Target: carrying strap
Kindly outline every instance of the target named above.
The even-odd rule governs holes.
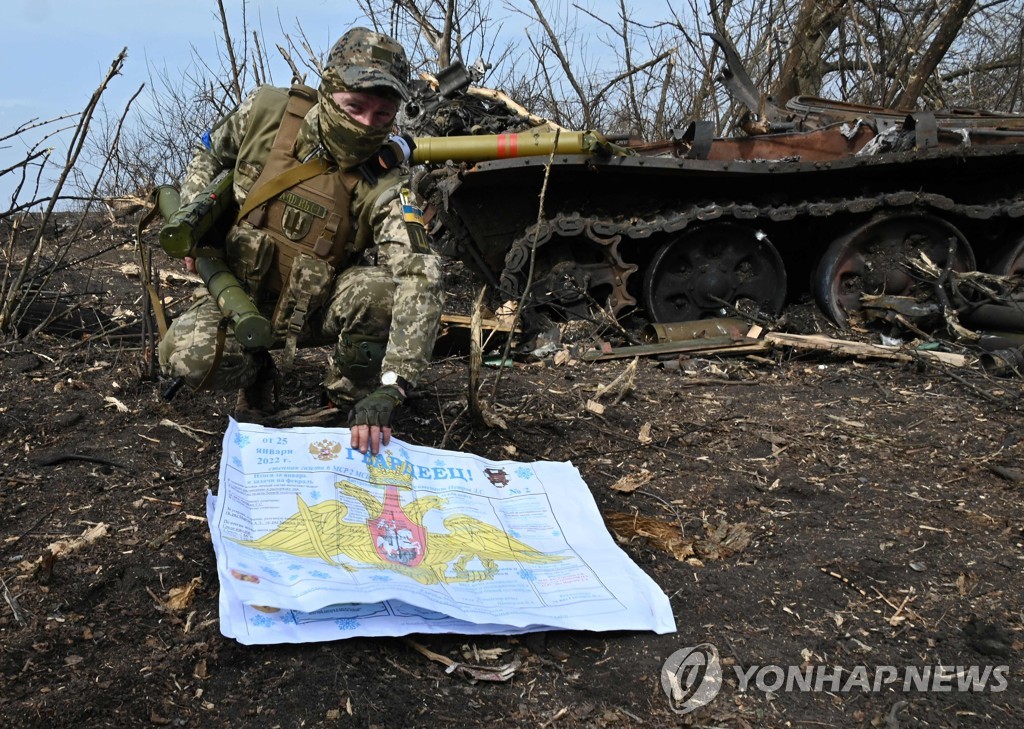
[[[236,217],[236,224],[257,207],[273,198],[280,193],[300,183],[312,178],[329,170],[331,165],[318,156],[298,166],[288,169],[260,186],[251,192]]]
[[[204,389],[212,380],[221,362],[227,335],[227,331],[231,321],[231,316],[228,314],[221,318],[218,324],[215,353],[210,366],[207,372],[200,383],[195,388],[196,392]]]
[[[296,354],[298,339],[303,329],[308,312],[311,295],[306,292],[296,297],[296,304],[289,321],[283,350],[282,363],[282,369],[288,372],[292,368]]]
[[[258,178],[236,217],[236,224],[256,208],[282,192],[294,186],[329,170],[331,165],[322,158],[318,156],[296,167],[288,169],[270,179]],[[272,145],[273,149],[290,150],[294,144],[304,117],[316,102],[316,91],[310,87],[300,84],[294,84],[289,90],[287,104]]]
[[[143,248],[142,238],[144,230],[159,213],[159,206],[155,201],[153,208],[146,212],[139,222],[137,228],[136,243],[139,256],[140,276],[144,289],[149,296],[150,304],[155,315],[159,335],[158,340],[162,340],[168,330],[168,323],[161,299],[152,279],[151,258]],[[154,198],[158,192],[154,191]]]

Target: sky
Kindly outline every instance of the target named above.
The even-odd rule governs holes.
[[[174,0],[168,3],[151,0],[4,0],[4,41],[0,46],[0,68],[6,69],[4,82],[0,85],[0,131],[7,130],[26,119],[56,113],[81,111],[122,47],[128,49],[123,75],[110,86],[110,103],[125,102],[148,77],[150,67],[182,68],[190,63],[191,47],[216,59],[220,27],[215,0]],[[359,17],[355,3],[326,0],[248,0],[248,18],[250,26],[263,28],[268,39],[280,38],[280,27],[294,34],[298,19],[313,41],[327,47]],[[240,24],[241,0],[225,0],[228,17]]]
[[[0,44],[0,139],[32,119],[45,120],[82,111],[122,48],[127,47],[127,59],[120,76],[114,78],[102,97],[105,105],[116,117],[144,82],[149,89],[150,71],[184,71],[192,62],[192,47],[218,68],[219,30],[216,0],[3,0],[3,40]],[[323,52],[351,25],[365,24],[355,0],[248,0],[248,23],[251,28],[261,28],[268,43],[277,43],[284,31],[294,35],[299,21],[316,50]],[[26,145],[37,143],[41,136],[30,131],[17,138],[0,141],[0,170],[25,158]],[[291,73],[273,51],[273,82],[287,86]],[[629,4],[633,12],[645,9],[665,14],[664,0],[636,0]],[[240,27],[242,0],[223,0],[230,20]],[[0,210],[10,201],[12,175],[0,176]],[[505,32],[522,32],[514,14],[505,15]],[[613,18],[617,0],[586,0],[590,6],[606,5]],[[62,157],[67,152],[58,142],[55,146]]]
[[[5,137],[30,120],[49,120],[63,114],[81,113],[122,49],[127,47],[127,58],[120,76],[114,78],[103,95],[104,103],[117,117],[142,83],[149,85],[151,71],[186,69],[192,61],[191,47],[216,64],[220,24],[215,0],[178,0],[159,2],[152,0],[3,0],[3,41],[0,45],[0,68],[4,69],[0,90],[0,137]],[[313,43],[324,50],[359,18],[355,2],[332,0],[249,0],[247,13],[250,27],[262,26],[270,43],[282,37],[281,27],[294,35],[298,18]],[[42,135],[29,131],[16,138],[0,142],[0,170],[25,157],[27,145],[38,143]],[[0,209],[7,209],[14,175],[0,176]],[[242,0],[224,0],[227,13],[240,25]],[[288,84],[290,75],[282,60],[274,69],[276,83]],[[62,160],[67,149],[58,142],[56,146]]]

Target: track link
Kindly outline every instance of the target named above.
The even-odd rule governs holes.
[[[627,289],[629,279],[639,268],[623,260],[619,251],[622,241],[640,241],[656,235],[675,233],[694,223],[725,219],[748,223],[754,221],[788,222],[803,218],[824,218],[842,214],[864,215],[885,210],[892,211],[914,208],[981,221],[997,218],[1015,219],[1024,218],[1024,197],[993,201],[988,204],[964,204],[940,194],[908,190],[901,190],[872,196],[804,201],[791,204],[759,206],[738,201],[723,203],[710,202],[692,205],[646,217],[584,216],[576,212],[555,215],[528,226],[512,243],[505,257],[505,266],[500,276],[502,292],[511,298],[521,298],[528,276],[531,253],[555,241],[570,241],[577,246],[591,244],[599,247],[607,270],[599,275],[592,264],[588,270],[590,288],[610,284],[612,291],[605,302],[613,315],[636,304],[636,300]]]

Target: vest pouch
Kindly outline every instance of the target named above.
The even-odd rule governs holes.
[[[225,241],[225,256],[233,272],[254,300],[258,303],[274,258],[275,243],[264,233],[248,225],[244,224],[236,227]]]
[[[235,184],[247,193],[253,186],[262,173],[263,165],[258,163],[240,159],[236,164],[235,169]]]
[[[293,361],[298,339],[306,332],[308,320],[312,313],[323,305],[330,293],[335,273],[333,266],[327,261],[299,252],[293,259],[287,280],[284,281],[271,322],[275,338],[284,340],[285,345],[282,365],[284,369],[289,369]]]

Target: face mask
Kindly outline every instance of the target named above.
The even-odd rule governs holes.
[[[341,168],[348,168],[357,165],[370,158],[386,141],[391,131],[390,127],[380,128],[367,126],[355,120],[337,104],[329,94],[321,93],[319,97],[319,128],[321,140],[328,151]]]

